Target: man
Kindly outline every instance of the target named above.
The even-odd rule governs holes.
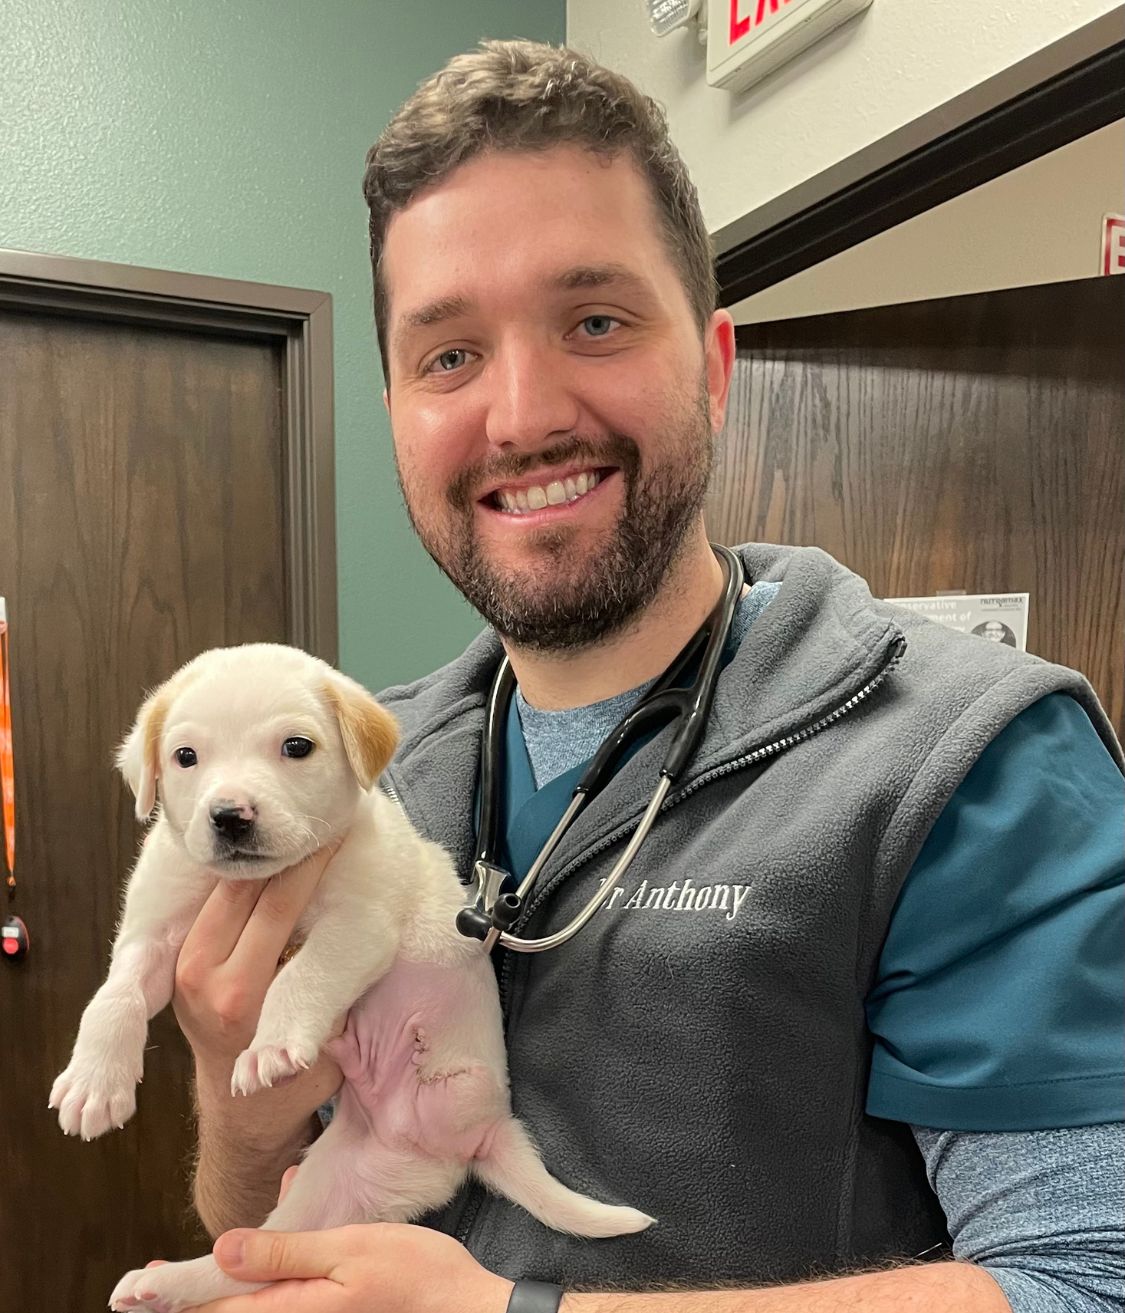
[[[942,629],[872,599],[862,582],[819,552],[752,546],[739,552],[747,579],[705,738],[614,898],[575,939],[553,952],[501,958],[514,1101],[553,1169],[582,1191],[639,1206],[660,1220],[644,1235],[594,1243],[552,1234],[511,1205],[470,1188],[428,1227],[371,1226],[288,1237],[236,1230],[215,1251],[232,1275],[282,1283],[266,1293],[207,1306],[221,1313],[416,1311],[609,1313],[945,1309],[974,1312],[1119,1308],[1112,1153],[1121,1117],[1114,909],[1121,880],[1121,752],[1086,683],[1072,672]],[[386,779],[417,826],[470,866],[482,707],[503,647],[519,684],[507,722],[503,827],[509,865],[525,871],[605,731],[670,664],[715,606],[723,579],[700,513],[735,354],[731,317],[716,310],[709,246],[695,194],[657,108],[624,80],[564,49],[495,42],[455,60],[403,107],[367,159],[376,317],[399,473],[407,509],[426,549],[493,627],[449,668],[383,697],[403,725],[402,748]],[[234,1104],[227,1083],[291,926],[327,860],[320,854],[263,890],[219,888],[182,951],[177,1009],[196,1056],[201,1139],[196,1204],[212,1231],[258,1222],[311,1133],[311,1116],[339,1079],[326,1062],[286,1088]],[[667,738],[638,748],[560,844],[517,929],[534,937],[565,926],[608,874],[652,792]]]

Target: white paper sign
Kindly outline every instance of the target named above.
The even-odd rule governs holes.
[[[1029,593],[978,595],[956,594],[941,596],[887,599],[951,628],[976,635],[988,641],[1004,643],[1020,650],[1026,650],[1027,625],[1029,608]]]

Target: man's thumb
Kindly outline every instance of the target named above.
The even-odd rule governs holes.
[[[329,1277],[336,1266],[337,1257],[330,1232],[285,1233],[267,1230],[240,1229],[225,1233],[214,1243],[213,1254],[220,1267],[229,1275],[245,1281],[267,1281]]]

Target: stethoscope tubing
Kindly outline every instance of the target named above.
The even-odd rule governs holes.
[[[732,627],[743,584],[741,564],[729,548],[712,545],[724,569],[724,589],[721,601],[644,700],[611,732],[585,772],[563,814],[515,892],[498,897],[492,907],[483,906],[483,872],[499,873],[494,861],[499,810],[499,745],[515,680],[506,656],[497,671],[490,693],[482,742],[480,824],[474,873],[477,883],[476,902],[463,910],[475,931],[462,929],[481,938],[485,953],[497,945],[522,953],[539,953],[564,945],[586,925],[617,887],[655,822],[670,789],[692,757],[704,731],[716,687],[723,651]],[[525,939],[498,924],[497,904],[503,904],[506,924],[511,924],[523,913],[525,901],[547,862],[578,813],[605,784],[625,747],[654,720],[683,718],[666,755],[657,787],[626,847],[607,878],[570,923],[558,932],[536,939]],[[699,672],[687,690],[670,687],[689,664],[705,639],[706,645]],[[492,919],[487,933],[480,930],[482,915]]]
[[[662,776],[658,786],[628,844],[612,871],[582,910],[562,931],[536,939],[526,939],[507,931],[494,929],[485,941],[485,951],[489,952],[496,941],[502,946],[522,953],[536,953],[551,950],[569,941],[589,922],[619,883],[651,829],[673,782],[671,778]],[[517,897],[522,901],[533,885],[532,871],[517,890]]]

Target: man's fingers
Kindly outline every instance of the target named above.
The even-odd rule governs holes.
[[[229,881],[221,878],[201,909],[181,948],[181,959],[199,968],[219,966],[226,962],[236,945],[264,889],[264,881]]]
[[[337,1283],[316,1279],[311,1281],[291,1280],[278,1282],[248,1295],[233,1296],[193,1307],[191,1313],[339,1313],[341,1289]]]
[[[287,1233],[267,1230],[237,1230],[225,1233],[214,1243],[213,1254],[219,1265],[227,1274],[240,1280],[262,1282],[296,1279],[307,1280],[317,1278],[331,1279],[348,1255],[347,1230],[338,1230]]]
[[[253,908],[229,957],[230,965],[236,972],[243,970],[248,974],[257,967],[268,966],[271,976],[278,960],[336,849],[332,846],[321,849],[293,867],[288,868],[269,880]]]

